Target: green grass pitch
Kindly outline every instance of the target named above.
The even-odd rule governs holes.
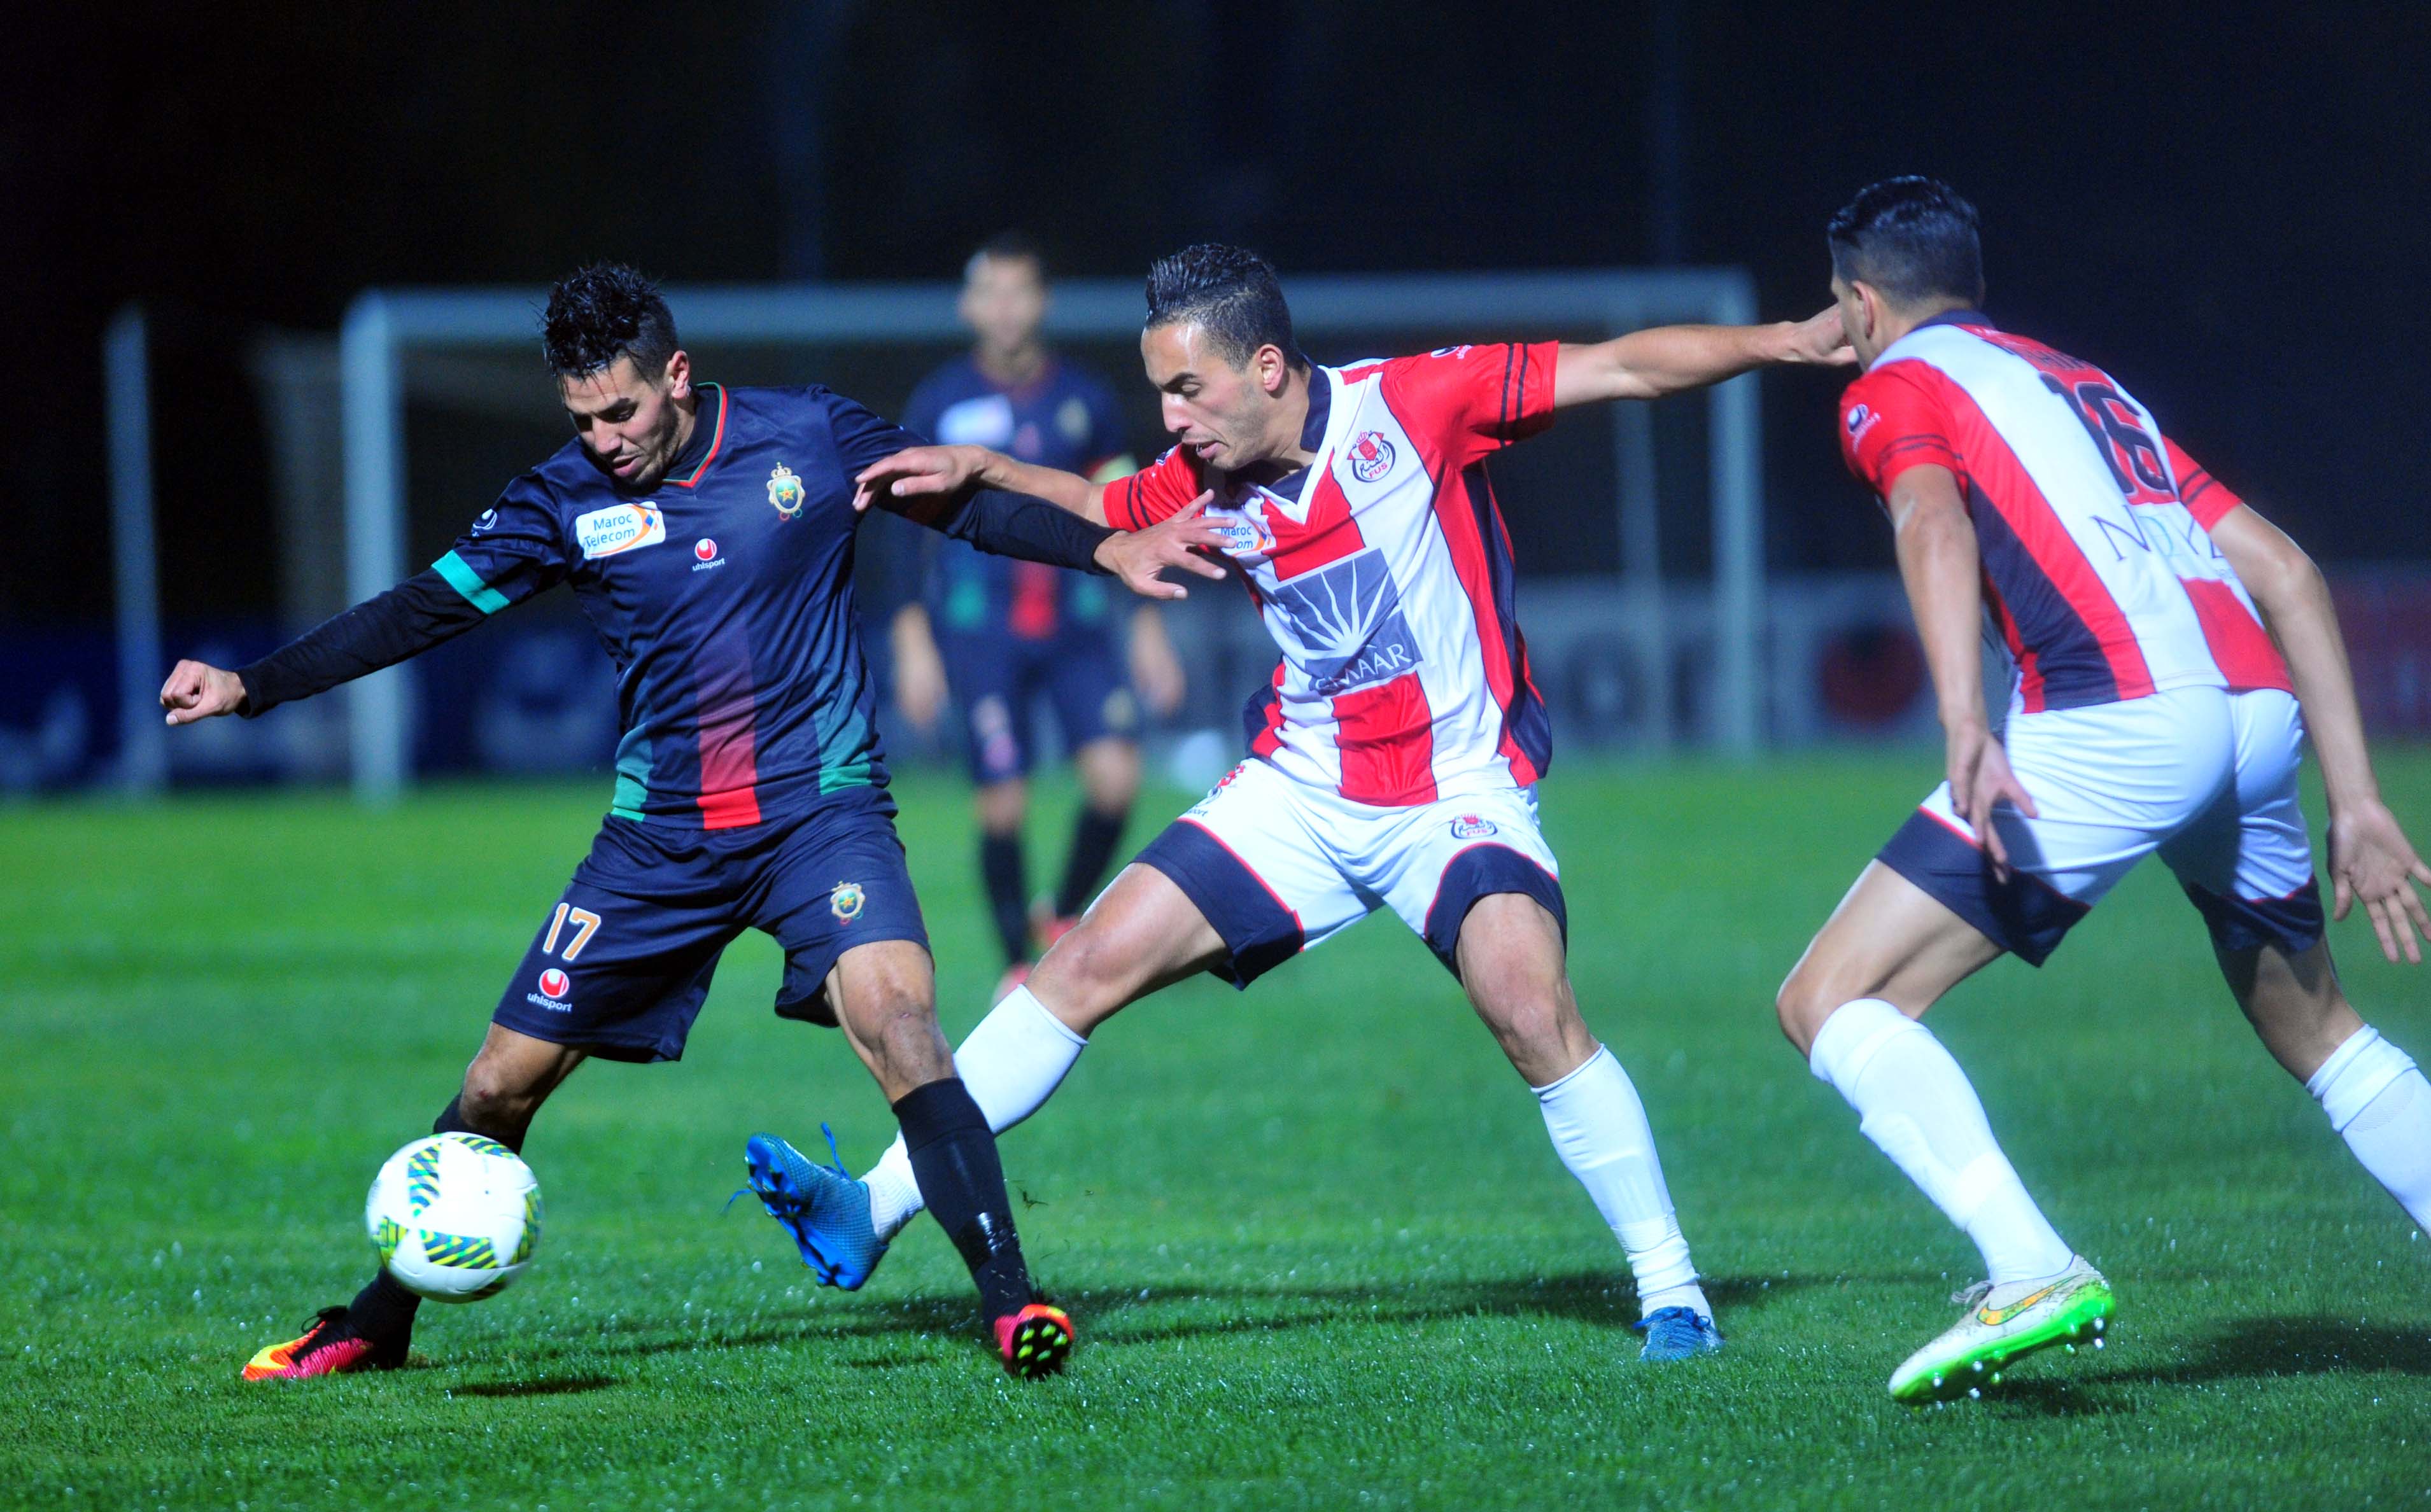
[[[2218,982],[2198,921],[2156,867],[2138,872],[2040,973],[2003,961],[1936,1014],[2031,1188],[2121,1293],[2110,1348],[2023,1366],[1993,1401],[1917,1413],[1884,1393],[1891,1367],[1946,1322],[1976,1259],[1777,1038],[1770,993],[1858,867],[1935,775],[1930,752],[1733,768],[1573,766],[1545,788],[1546,826],[1566,865],[1579,997],[1640,1087],[1730,1347],[1685,1367],[1641,1368],[1618,1253],[1549,1148],[1534,1105],[1420,944],[1380,917],[1242,994],[1188,984],[1108,1026],[1050,1109],[1003,1141],[1033,1269],[1077,1316],[1082,1343],[1066,1378],[1017,1385],[981,1351],[965,1276],[925,1220],[863,1293],[821,1292],[739,1186],[743,1138],[765,1127],[814,1147],[825,1117],[858,1167],[892,1134],[884,1107],[837,1037],[771,1016],[777,952],[755,935],[731,951],[681,1065],[586,1067],[542,1115],[528,1150],[547,1192],[549,1225],[532,1272],[495,1301],[425,1310],[411,1370],[294,1387],[241,1385],[238,1367],[368,1274],[359,1204],[377,1165],[444,1104],[503,982],[599,816],[597,787],[437,789],[387,814],[329,798],[240,796],[10,808],[0,836],[0,1504],[74,1506],[1657,1506],[2424,1505],[2431,1471],[2431,1249],[2352,1162],[2310,1101],[2263,1056]],[[956,1037],[978,1020],[992,977],[959,787],[906,781],[904,832],[940,947],[943,1017]],[[2359,919],[2334,936],[2365,1016],[2431,1062],[2431,978],[2382,965]],[[2391,801],[2431,839],[2431,756],[2386,756]],[[1037,866],[1060,835],[1061,793],[1035,826]],[[1141,835],[1184,801],[1145,800]]]

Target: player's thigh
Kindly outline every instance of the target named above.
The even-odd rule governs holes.
[[[679,837],[649,836],[640,822],[612,818],[563,893],[544,918],[494,1012],[494,1022],[521,1036],[607,1058],[644,1061],[678,1059],[709,989],[722,950],[739,930],[730,886],[694,831]]]
[[[1240,988],[1368,913],[1371,896],[1353,885],[1344,869],[1338,841],[1299,787],[1260,761],[1238,766],[1208,795],[1159,834],[1041,964],[1031,987],[1058,1013],[1079,1012],[1048,995],[1063,982],[1086,994],[1099,1018],[1131,1000],[1117,987],[1134,996],[1182,969],[1204,969]],[[1156,972],[1123,968],[1119,950],[1156,950]],[[1163,927],[1188,933],[1159,949],[1150,936]],[[1049,972],[1061,952],[1065,964]]]
[[[2198,688],[2089,707],[2020,715],[2003,736],[2011,766],[2037,810],[2032,816],[2003,805],[1993,816],[2008,856],[2007,873],[1996,869],[1943,783],[1932,792],[1875,857],[1997,945],[2037,967],[2126,872],[2213,802],[2233,771],[2232,736],[2225,695],[2218,690]],[[1796,1038],[1793,1017],[1785,1005],[1785,1025]]]
[[[885,942],[908,944],[925,964],[930,942],[894,822],[892,801],[881,789],[860,789],[830,795],[813,811],[788,822],[759,859],[745,904],[745,921],[775,938],[785,952],[785,971],[773,1008],[779,1016],[832,1027],[840,1022],[829,984],[840,959],[857,947]],[[932,984],[925,989],[933,1012]]]
[[[1777,1009],[1784,1033],[1805,1055],[1825,1020],[1842,1005],[1863,997],[1886,1000],[1912,1017],[1920,1016],[1953,987],[2003,954],[2004,948],[1942,900],[1880,860],[1869,862],[1802,955],[1778,992]]]
[[[1373,830],[1351,864],[1353,880],[1380,896],[1455,977],[1467,977],[1460,961],[1466,924],[1482,899],[1513,893],[1534,901],[1553,921],[1556,941],[1567,939],[1567,904],[1558,877],[1558,864],[1540,829],[1533,792],[1514,786],[1412,807]]]
[[[2303,729],[2295,700],[2285,692],[2266,691],[2237,695],[2230,702],[2236,742],[2235,777],[2199,815],[2161,844],[2159,854],[2205,921],[2223,962],[2267,947],[2291,958],[2304,954],[2322,939],[2326,927],[2300,791]]]
[[[1230,958],[1224,939],[1175,880],[1152,865],[1135,862],[1124,868],[1073,928],[1060,938],[1032,969],[1026,986],[1061,1021],[1083,1037],[1126,1005],[1179,980],[1216,968]]]

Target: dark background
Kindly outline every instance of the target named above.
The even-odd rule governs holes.
[[[1154,255],[1203,236],[1248,241],[1293,272],[1592,266],[1663,259],[1748,265],[1769,316],[1807,314],[1825,297],[1820,224],[1862,182],[1900,171],[1945,175],[1983,208],[1994,316],[2118,372],[2193,453],[2332,560],[2431,557],[2431,526],[2418,502],[2431,188],[2431,7],[2044,6],[2022,8],[1738,4],[1475,7],[1415,3],[961,6],[933,0],[797,6],[120,6],[23,32],[0,113],[0,328],[16,335],[0,472],[14,538],[0,557],[0,620],[30,624],[97,622],[109,613],[99,336],[112,308],[136,299],[157,311],[156,440],[171,614],[264,608],[267,468],[243,344],[262,325],[327,329],[368,284],[542,283],[590,257],[626,258],[672,281],[950,277],[976,239],[1015,224],[1043,239],[1059,272],[1136,276]],[[1838,465],[1829,420],[1836,383],[1790,374],[1767,379],[1769,548],[1780,568],[1884,566],[1888,540]]]

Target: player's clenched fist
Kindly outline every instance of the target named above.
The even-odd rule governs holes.
[[[165,722],[172,725],[190,723],[208,718],[239,711],[245,698],[244,685],[236,673],[199,661],[188,659],[177,662],[159,692],[160,705],[168,711]]]

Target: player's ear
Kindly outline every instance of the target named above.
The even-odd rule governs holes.
[[[1279,396],[1286,383],[1290,367],[1289,359],[1280,347],[1272,343],[1266,343],[1259,348],[1252,360],[1261,387],[1269,397]]]
[[[692,390],[690,375],[691,368],[688,353],[679,348],[669,357],[663,376],[670,397],[682,398],[690,396]]]

